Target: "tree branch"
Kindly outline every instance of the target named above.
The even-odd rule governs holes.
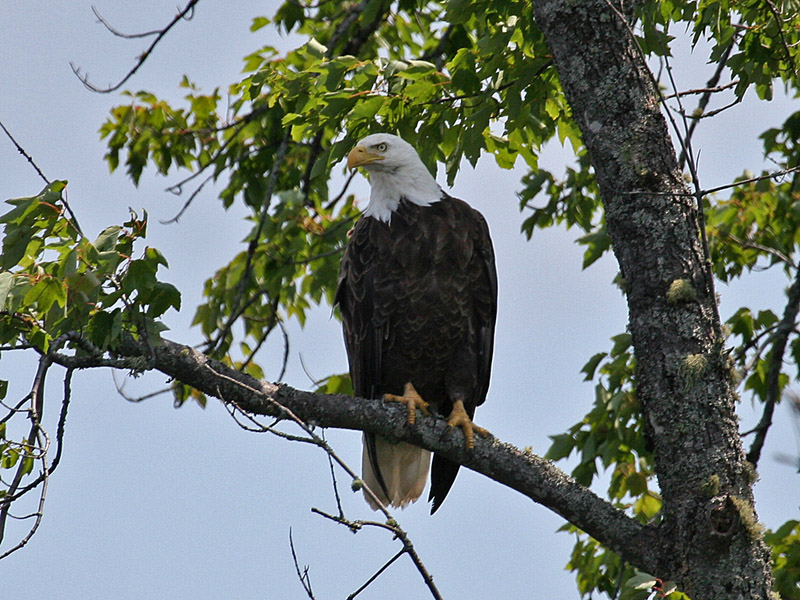
[[[405,408],[387,404],[379,399],[362,399],[340,394],[317,394],[255,379],[206,356],[190,347],[164,340],[154,350],[154,368],[207,394],[224,400],[254,414],[286,418],[279,407],[285,407],[309,425],[368,431],[395,440],[409,442],[436,452],[523,494],[557,513],[618,553],[641,570],[658,575],[660,570],[652,550],[659,533],[653,528],[644,526],[573,480],[548,461],[495,439],[476,438],[474,450],[466,451],[462,436],[449,430],[444,419],[420,418],[414,427],[408,426]],[[141,343],[129,340],[119,351],[130,358],[149,355],[149,350]]]
[[[747,455],[747,460],[755,467],[758,463],[765,440],[771,424],[775,405],[780,397],[780,387],[779,382],[783,364],[783,358],[790,333],[794,331],[800,305],[800,270],[798,270],[794,281],[787,294],[788,299],[785,307],[783,316],[774,334],[772,347],[769,357],[769,367],[766,378],[767,396],[764,402],[764,410],[761,418],[755,429],[756,436]]]
[[[101,23],[115,35],[127,38],[155,35],[155,38],[148,48],[139,56],[135,64],[125,76],[115,85],[104,88],[98,87],[89,82],[88,75],[81,74],[80,68],[70,61],[70,65],[74,73],[80,80],[87,89],[97,93],[109,93],[117,90],[121,87],[141,68],[155,48],[159,43],[167,34],[181,19],[188,18],[187,15],[192,11],[199,0],[189,0],[185,7],[179,11],[173,19],[163,28],[159,30],[142,34],[138,36],[121,34],[112,28],[102,19],[93,7],[93,10],[100,20]]]

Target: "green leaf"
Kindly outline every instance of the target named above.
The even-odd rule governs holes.
[[[23,302],[28,305],[35,304],[39,313],[44,314],[48,312],[56,302],[61,307],[65,307],[67,295],[65,283],[49,276],[45,276],[30,288],[24,298]]]
[[[119,236],[121,229],[119,226],[111,226],[103,230],[93,244],[98,252],[105,252],[113,249]]]
[[[123,282],[123,290],[128,293],[132,293],[136,291],[144,292],[153,288],[156,282],[155,272],[155,267],[147,260],[140,259],[130,261]]]
[[[584,254],[583,269],[586,269],[600,258],[610,249],[611,239],[604,226],[597,230],[582,237],[577,240],[579,244],[588,246]]]
[[[260,16],[253,19],[250,29],[251,32],[254,32],[270,24],[271,20],[264,16]]]
[[[152,293],[148,295],[148,315],[152,317],[158,317],[165,313],[169,308],[173,308],[179,312],[181,304],[181,295],[179,290],[171,284],[162,282],[157,282],[153,287]]]
[[[14,275],[9,272],[0,272],[0,310],[4,309],[8,295],[13,285],[14,281]]]
[[[554,461],[560,460],[569,456],[575,447],[575,440],[568,434],[558,434],[550,436],[552,443],[545,455],[545,458]]]
[[[596,354],[590,358],[580,371],[585,374],[584,381],[591,381],[594,377],[595,372],[597,368],[600,363],[608,354],[604,352]]]

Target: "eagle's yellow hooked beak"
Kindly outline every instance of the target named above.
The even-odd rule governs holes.
[[[377,161],[384,160],[384,156],[379,154],[371,153],[362,145],[358,145],[352,149],[348,155],[347,166],[350,171],[358,167],[370,164]]]

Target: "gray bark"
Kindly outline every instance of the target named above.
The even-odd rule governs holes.
[[[603,0],[576,2],[554,0],[535,4],[536,21],[550,45],[564,90],[583,135],[602,194],[608,230],[626,285],[630,327],[637,364],[637,391],[654,449],[656,471],[664,503],[657,545],[652,548],[658,567],[654,573],[672,580],[693,599],[767,599],[771,590],[771,566],[754,510],[752,488],[754,473],[743,453],[734,409],[735,395],[706,254],[700,233],[695,199],[687,194],[652,79],[621,14]]]

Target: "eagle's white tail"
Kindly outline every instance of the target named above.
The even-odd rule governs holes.
[[[362,453],[362,474],[364,482],[384,504],[402,508],[418,499],[424,489],[430,465],[430,451],[403,442],[393,443],[379,436],[375,436],[375,444],[378,464],[380,472],[389,494],[387,498],[370,462],[365,438]],[[373,501],[365,491],[364,496],[374,511],[380,507]]]

